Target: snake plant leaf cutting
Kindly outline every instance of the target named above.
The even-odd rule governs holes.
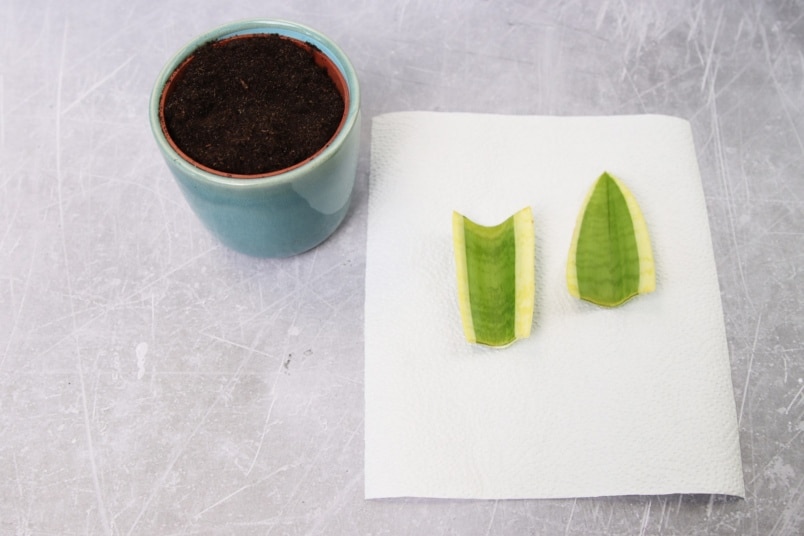
[[[656,284],[654,260],[646,223],[635,197],[621,181],[608,173],[603,173],[590,190],[583,204],[576,223],[567,264],[566,276],[569,292],[574,296],[602,306],[612,307],[620,305],[637,295],[654,291]]]
[[[465,336],[469,342],[496,347],[508,346],[518,339],[530,337],[533,314],[535,287],[535,242],[533,214],[528,206],[497,225],[488,227],[476,223],[457,212],[453,212],[453,242],[457,273],[459,307]]]

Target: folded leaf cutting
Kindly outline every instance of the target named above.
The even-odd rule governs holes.
[[[635,198],[622,182],[608,173],[603,173],[589,192],[578,217],[569,254],[566,273],[569,292],[574,296],[603,306],[616,307],[638,294],[653,292],[656,286],[654,260],[646,223]]]
[[[535,278],[534,258],[535,244],[532,210],[528,207],[521,210],[500,224],[490,227],[479,225],[457,212],[453,213],[453,239],[457,273],[459,306],[465,335],[469,342],[493,346],[506,346],[521,338],[526,338],[530,335],[534,304]]]

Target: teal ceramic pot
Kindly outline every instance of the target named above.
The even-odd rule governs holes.
[[[158,147],[189,204],[206,227],[223,243],[236,251],[259,257],[287,257],[309,250],[327,239],[343,221],[349,207],[356,175],[360,135],[360,94],[356,73],[346,55],[329,39],[313,29],[292,22],[273,20],[249,20],[227,24],[198,37],[184,47],[166,64],[156,80],[150,99],[150,125]],[[318,57],[316,61],[326,68],[344,98],[345,110],[340,126],[328,144],[310,158],[290,168],[263,175],[241,176],[223,173],[204,167],[183,154],[170,139],[160,112],[164,89],[178,68],[204,43],[255,33],[273,33],[292,39]]]

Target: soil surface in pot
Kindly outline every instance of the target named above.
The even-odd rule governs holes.
[[[170,137],[189,157],[208,167],[221,172],[245,175],[263,174],[290,167],[313,155],[331,139],[338,128],[344,112],[344,101],[325,69],[316,64],[311,53],[287,39],[272,34],[258,34],[206,44],[199,48],[169,89],[165,99],[164,116]]]

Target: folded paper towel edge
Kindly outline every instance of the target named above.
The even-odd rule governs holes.
[[[745,489],[718,489],[714,490],[693,488],[683,491],[660,488],[649,490],[631,491],[627,490],[599,492],[567,493],[515,494],[506,495],[493,494],[440,494],[407,492],[384,493],[380,491],[370,490],[367,485],[364,489],[364,499],[373,501],[409,499],[458,500],[483,500],[487,501],[508,500],[547,500],[576,499],[581,498],[590,499],[612,497],[620,497],[691,496],[706,496],[728,498],[736,500],[746,500]]]
[[[372,116],[372,123],[403,117],[442,116],[465,117],[510,118],[557,120],[564,121],[568,120],[613,119],[619,120],[632,118],[637,119],[656,119],[680,122],[690,125],[689,120],[679,116],[657,113],[613,114],[587,115],[555,115],[533,114],[504,114],[492,112],[439,111],[417,110],[409,111],[392,111]]]

